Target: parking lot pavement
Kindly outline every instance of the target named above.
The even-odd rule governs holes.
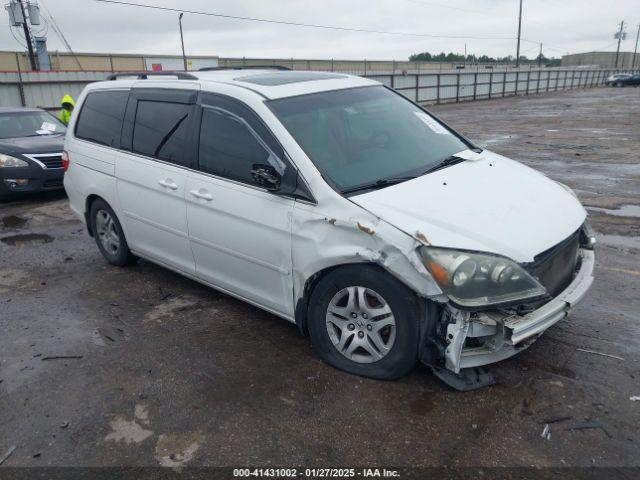
[[[595,286],[575,312],[550,330],[526,352],[492,367],[498,385],[466,394],[452,391],[421,366],[401,381],[381,382],[350,376],[322,363],[294,325],[145,261],[123,269],[108,266],[81,224],[73,218],[62,193],[0,204],[0,458],[13,446],[17,447],[4,465],[178,465],[460,466],[603,466],[640,465],[640,402],[629,400],[640,393],[640,89],[607,89],[601,88],[435,107],[433,111],[478,143],[536,168],[574,188],[591,213],[599,238]],[[550,438],[541,437],[545,424],[549,424]]]

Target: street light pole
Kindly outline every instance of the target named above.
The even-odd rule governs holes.
[[[618,61],[619,55],[620,45],[623,35],[624,24],[624,20],[622,20],[620,24],[620,29],[618,33],[618,39],[616,55],[615,60],[615,67],[617,70],[618,66]]]
[[[543,45],[541,41],[540,46],[540,50],[538,58],[538,65],[539,69],[541,67],[542,59],[542,49]]]
[[[640,23],[638,26],[638,30],[636,38],[634,53],[632,61],[632,65],[631,69],[633,70],[635,67],[637,53],[638,45],[638,41],[640,37]]]
[[[522,20],[522,0],[520,0],[519,3],[519,12],[518,29],[517,42],[516,63],[515,67],[519,67],[520,57],[521,26]]]
[[[188,71],[187,64],[187,59],[186,59],[184,43],[183,34],[182,24],[181,22],[183,17],[183,13],[179,13],[179,25],[181,41],[184,71]]]

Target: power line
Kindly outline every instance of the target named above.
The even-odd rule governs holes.
[[[209,16],[221,18],[283,25],[321,29],[365,33],[417,37],[484,40],[513,40],[513,37],[492,37],[476,36],[454,35],[441,35],[422,33],[404,32],[377,30],[355,28],[330,25],[314,24],[272,19],[268,19],[255,17],[240,16],[211,12],[172,8],[155,5],[137,3],[114,0],[94,0],[98,2],[111,4],[144,8],[172,12],[182,12],[191,14]]]
[[[439,7],[463,12],[481,14],[493,17],[503,18],[513,20],[518,17],[515,16],[501,15],[485,11],[476,10],[472,10],[460,7],[456,7],[448,5],[420,0],[401,0],[403,1],[419,5]],[[536,44],[535,48],[537,51],[540,41],[521,38],[521,42]],[[567,50],[559,47],[554,47],[545,43],[545,47],[562,52]],[[527,23],[533,23],[539,25],[547,25],[541,22],[529,19],[528,18]]]
[[[51,13],[42,0],[41,0],[41,4],[44,10],[51,21],[51,25],[54,31],[59,38],[74,58],[80,70],[83,70],[82,66],[74,51],[61,30],[52,14]]]
[[[9,26],[11,34],[18,44],[25,49],[27,48],[27,45],[22,43],[22,41],[15,33],[12,27],[10,26]]]
[[[501,15],[494,12],[485,11],[477,10],[472,10],[461,7],[456,7],[444,4],[419,0],[402,0],[402,1],[419,5],[437,7],[469,13],[478,14],[492,17],[493,18],[502,18],[512,20],[512,21],[517,18],[517,15]],[[529,24],[533,24],[547,28],[549,28],[547,24],[538,20],[528,19],[527,22]]]

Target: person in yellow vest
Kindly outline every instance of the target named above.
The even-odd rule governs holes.
[[[73,98],[69,94],[65,94],[61,101],[61,106],[62,108],[59,115],[59,119],[66,125],[68,125],[73,110],[75,105]]]

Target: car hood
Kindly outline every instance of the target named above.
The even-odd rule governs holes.
[[[467,150],[458,154],[469,160],[390,187],[351,197],[350,200],[410,235],[436,246],[490,252],[506,256],[518,262],[531,262],[536,255],[559,243],[580,228],[586,217],[586,211],[575,197],[561,185],[525,165],[485,150],[480,155]]]
[[[20,137],[0,139],[0,153],[11,154],[50,153],[62,152],[65,138],[63,134],[54,134],[52,135],[42,135],[26,137]]]

